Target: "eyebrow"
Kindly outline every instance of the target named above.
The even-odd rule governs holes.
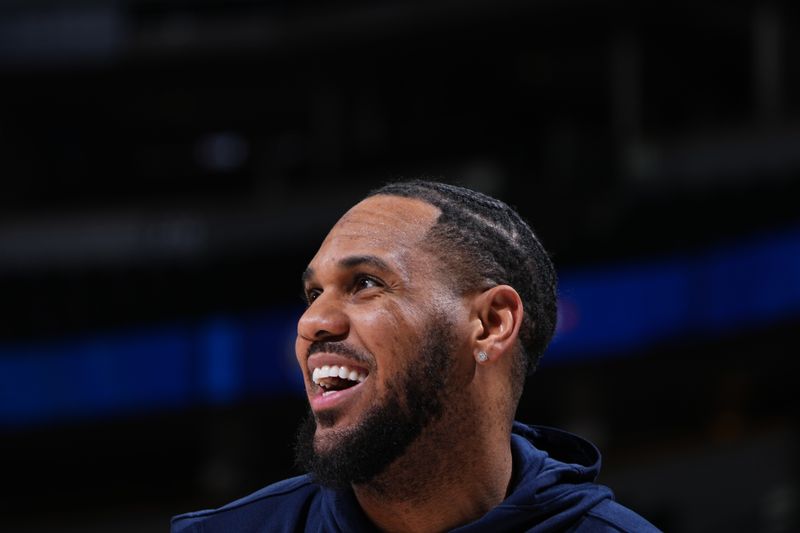
[[[369,255],[359,255],[355,256],[349,256],[339,260],[337,266],[342,269],[351,269],[363,265],[368,265],[378,269],[386,271],[391,269],[388,264],[377,256]],[[315,274],[314,270],[310,267],[307,267],[300,278],[304,284],[307,283],[314,278]]]
[[[366,264],[382,270],[390,270],[389,265],[381,259],[372,255],[361,255],[357,256],[352,256],[344,258],[338,262],[341,268],[352,268]]]

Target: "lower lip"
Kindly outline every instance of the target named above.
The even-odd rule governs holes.
[[[345,403],[353,398],[361,389],[365,381],[344,390],[336,391],[324,396],[321,388],[317,388],[317,392],[309,398],[310,405],[313,411],[320,411],[340,407]]]

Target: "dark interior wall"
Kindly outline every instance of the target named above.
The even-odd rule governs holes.
[[[97,2],[10,4],[0,8],[0,287],[3,297],[2,346],[24,346],[133,328],[279,309],[296,313],[300,274],[330,225],[368,190],[396,177],[425,175],[471,185],[515,205],[536,229],[560,269],[590,269],[674,257],[794,228],[798,223],[800,131],[798,124],[797,8],[788,2],[699,3],[535,2],[397,4],[132,1],[107,5]],[[545,365],[529,383],[519,414],[526,421],[557,425],[591,436],[605,450],[608,481],[670,531],[790,531],[797,508],[781,511],[780,498],[797,492],[797,466],[786,451],[796,442],[796,415],[787,363],[797,351],[799,314],[792,313],[725,331],[685,333],[601,360]],[[221,503],[291,473],[291,433],[305,409],[303,397],[264,394],[214,406],[208,404],[0,428],[6,476],[0,510],[12,531],[162,530],[170,514]],[[692,483],[698,462],[709,467],[707,492],[729,495],[699,509],[676,496]],[[728,476],[756,458],[769,457],[764,470],[789,474],[753,481],[734,494]],[[719,500],[741,510],[741,522],[723,522]],[[666,480],[648,499],[636,487],[655,486],[654,478]],[[732,462],[717,464],[707,458],[721,454]]]

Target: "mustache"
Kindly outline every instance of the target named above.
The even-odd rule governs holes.
[[[361,351],[342,341],[315,341],[308,347],[307,358],[316,353],[322,352],[336,354],[344,356],[366,365],[371,368],[373,361],[371,354]]]

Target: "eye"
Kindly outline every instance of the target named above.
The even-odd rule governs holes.
[[[381,287],[382,283],[378,280],[370,276],[364,275],[359,275],[355,277],[354,288],[355,291],[366,289]]]
[[[307,289],[304,295],[304,299],[309,306],[318,298],[322,291],[319,289]]]

